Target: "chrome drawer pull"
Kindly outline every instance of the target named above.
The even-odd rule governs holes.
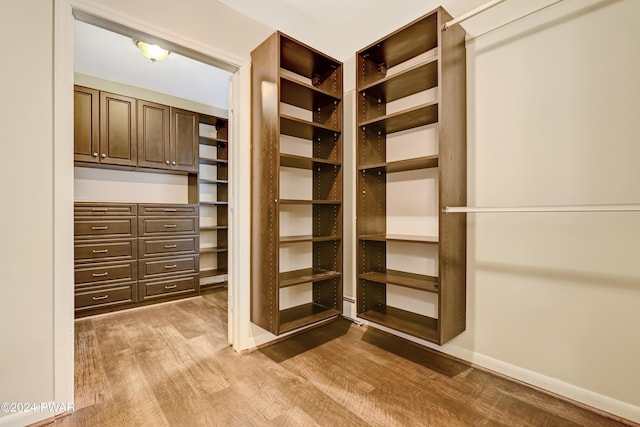
[[[171,245],[164,245],[164,248],[168,249],[173,248],[177,248],[177,245],[175,244]]]
[[[165,269],[170,269],[175,268],[178,266],[176,265],[165,265]]]
[[[109,210],[106,208],[92,208],[92,212],[106,212]],[[97,154],[96,155],[97,157]]]
[[[173,284],[175,285],[165,285],[164,288],[168,290],[170,289],[174,289],[177,288],[177,285]]]
[[[175,228],[178,226],[175,224],[165,224],[164,227],[167,228]]]
[[[106,272],[103,272],[105,273],[93,273],[93,277],[103,277],[108,275],[110,273]]]
[[[91,298],[95,301],[104,300],[108,298],[109,296],[107,293],[106,295],[99,297],[94,296]]]
[[[92,230],[107,230],[108,228],[108,226],[92,226]]]
[[[95,254],[102,253],[108,253],[108,249],[103,249],[101,250],[95,250],[91,251]]]
[[[167,209],[164,209],[165,212],[177,212],[177,209],[165,208]]]

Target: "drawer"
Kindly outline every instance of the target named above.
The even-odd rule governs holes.
[[[199,234],[199,229],[198,221],[197,217],[181,218],[150,218],[138,217],[139,227],[139,236],[169,235],[180,234]]]
[[[135,218],[109,219],[77,218],[74,221],[74,234],[76,239],[103,237],[136,237],[136,223]]]
[[[160,259],[146,260],[139,261],[139,279],[145,279],[160,276],[173,274],[192,273],[198,273],[199,269],[199,255],[190,255],[192,256],[176,257],[169,257]]]
[[[193,236],[166,238],[159,239],[157,238],[141,238],[139,241],[139,257],[142,258],[155,257],[165,255],[196,254],[199,250],[199,236],[195,235]]]
[[[76,263],[80,263],[102,261],[110,261],[135,259],[137,248],[137,242],[134,238],[127,240],[116,241],[104,240],[100,240],[77,242],[74,246],[74,258]]]
[[[75,202],[74,207],[74,216],[133,216],[137,215],[137,204],[106,203]]]
[[[183,205],[177,204],[164,205],[154,204],[140,204],[138,211],[140,216],[198,216],[198,205],[188,204]]]
[[[100,289],[92,289],[84,291],[75,292],[75,307],[76,311],[84,310],[97,307],[101,307],[136,302],[137,298],[137,287],[136,283],[129,283],[116,286],[104,287]]]
[[[199,282],[197,274],[192,276],[161,280],[151,280],[139,282],[138,292],[139,290],[138,300],[140,301],[153,299],[171,295],[176,295],[190,293],[195,293],[199,291]]]
[[[93,264],[89,264],[80,266],[76,266],[75,273],[75,282],[76,286],[89,283],[104,282],[119,280],[125,281],[126,280],[136,280],[137,265],[137,261],[130,261],[128,262],[105,263]]]

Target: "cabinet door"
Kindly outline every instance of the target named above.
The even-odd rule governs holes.
[[[137,100],[138,127],[138,166],[165,169],[170,169],[170,111],[168,106],[163,105],[141,100]]]
[[[135,99],[127,97],[104,92],[100,92],[100,162],[106,164],[133,166],[137,166],[136,121],[136,106]]]
[[[199,164],[198,139],[198,114],[196,113],[176,108],[171,108],[171,169],[176,170],[197,173]]]
[[[99,91],[79,86],[74,86],[74,160],[77,161],[98,163],[99,159],[98,155],[99,147]]]

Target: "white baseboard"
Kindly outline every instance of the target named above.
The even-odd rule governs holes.
[[[447,344],[440,346],[434,344],[377,324],[356,317],[356,309],[355,302],[349,299],[344,299],[344,309],[345,317],[356,319],[366,325],[379,329],[407,340],[452,356],[483,368],[550,392],[610,414],[640,424],[640,407],[574,385],[479,353],[453,344]]]

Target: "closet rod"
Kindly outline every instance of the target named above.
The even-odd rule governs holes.
[[[460,23],[476,15],[497,5],[505,1],[506,0],[492,0],[479,7],[468,12],[456,18],[446,22],[442,27],[442,30],[448,30],[452,26]]]
[[[502,213],[525,212],[605,212],[640,211],[640,204],[620,204],[616,205],[586,205],[564,206],[540,206],[518,207],[450,207],[448,206],[443,209],[443,213]]]

